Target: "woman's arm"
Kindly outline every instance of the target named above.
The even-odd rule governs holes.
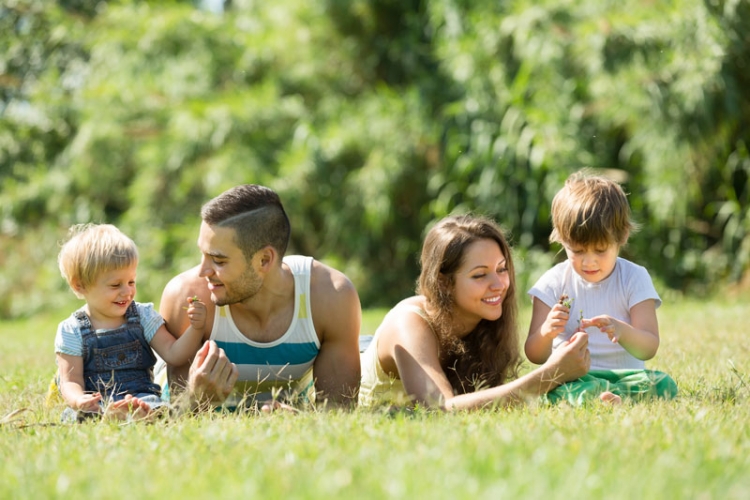
[[[405,391],[414,401],[430,407],[443,407],[454,395],[452,388],[440,364],[439,357],[439,341],[429,324],[413,310],[404,308],[389,313],[380,328],[378,346],[378,356],[384,371],[401,379]]]
[[[570,340],[556,349],[544,364],[535,370],[517,379],[496,387],[457,396],[453,398],[446,405],[446,409],[474,409],[488,406],[501,405],[509,406],[535,398],[550,391],[565,382],[579,378],[588,372],[590,365],[590,357],[588,349],[588,335],[584,332],[577,332]]]
[[[456,396],[440,364],[438,339],[425,320],[415,313],[407,309],[388,316],[381,327],[380,339],[378,345],[378,356],[384,371],[400,378],[406,392],[415,402],[448,410],[473,409],[496,405],[510,405],[546,393],[564,382],[578,378],[588,372],[590,361],[587,345],[589,336],[584,332],[579,332],[566,344],[557,349],[541,367],[518,379],[500,386]]]

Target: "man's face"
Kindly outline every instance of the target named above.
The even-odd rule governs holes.
[[[254,270],[237,244],[234,229],[211,226],[203,222],[200,227],[198,246],[202,256],[199,275],[207,279],[212,301],[218,306],[226,305],[241,302],[254,296],[262,287],[262,279]]]

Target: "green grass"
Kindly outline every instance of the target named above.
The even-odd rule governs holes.
[[[0,498],[180,498],[260,496],[267,498],[673,498],[737,499],[750,497],[750,388],[750,344],[746,336],[746,302],[684,301],[664,305],[659,311],[663,346],[648,367],[669,372],[681,386],[678,400],[627,404],[614,408],[598,405],[582,408],[529,406],[508,411],[486,411],[469,414],[339,412],[260,416],[210,414],[180,417],[150,425],[94,422],[77,425],[57,425],[61,407],[45,408],[44,393],[54,365],[52,345],[56,323],[65,313],[0,324],[3,349],[0,354],[0,420],[15,410],[27,409],[0,424]],[[362,333],[372,333],[385,311],[365,311]],[[524,325],[529,311],[523,311]]]

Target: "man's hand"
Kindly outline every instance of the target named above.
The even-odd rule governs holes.
[[[223,350],[214,341],[208,340],[197,353],[189,370],[188,389],[193,399],[199,404],[209,403],[218,404],[224,401],[230,394],[239,376],[239,372],[235,364],[230,361]]]

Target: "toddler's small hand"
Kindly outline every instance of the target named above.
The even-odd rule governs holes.
[[[187,301],[189,305],[187,309],[187,313],[192,326],[198,330],[203,330],[205,327],[207,310],[205,304],[198,299],[198,297],[188,297]]]
[[[608,315],[601,315],[590,319],[583,319],[581,322],[581,328],[587,328],[591,326],[598,328],[603,333],[607,334],[612,343],[618,343],[619,335],[616,321]]]
[[[75,402],[76,409],[85,412],[96,413],[100,412],[100,402],[102,398],[101,394],[97,392],[98,393],[90,393],[81,395]]]
[[[551,338],[555,337],[563,332],[568,321],[570,312],[569,308],[562,304],[557,303],[553,306],[548,314],[548,315],[540,330],[542,337]]]

